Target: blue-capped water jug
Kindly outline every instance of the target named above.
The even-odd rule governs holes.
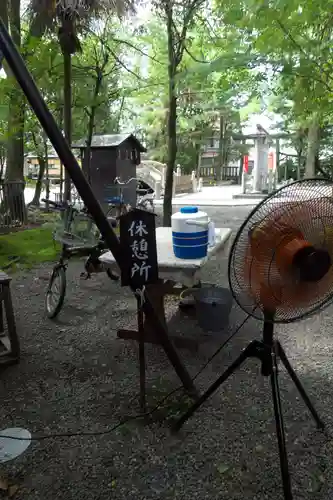
[[[179,212],[173,214],[171,219],[172,223],[172,228],[173,250],[176,257],[183,259],[199,259],[205,257],[207,254],[209,217],[204,211],[199,211],[197,207],[189,206],[181,208]]]

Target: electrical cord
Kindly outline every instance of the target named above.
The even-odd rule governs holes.
[[[158,403],[152,410],[127,417],[121,420],[115,425],[113,427],[104,429],[100,431],[90,431],[72,432],[56,433],[44,435],[37,435],[30,438],[22,438],[14,436],[0,436],[0,438],[22,441],[42,441],[50,439],[59,439],[77,437],[88,437],[106,435],[111,433],[127,423],[133,421],[150,416],[156,412],[163,404],[168,399],[180,390],[183,389],[183,385],[182,385],[174,389],[161,399]],[[192,379],[192,381],[196,380],[198,376],[202,373],[211,362],[241,329],[251,316],[249,313],[245,318],[231,334],[218,348],[209,358]]]
[[[247,315],[244,319],[238,326],[223,343],[219,347],[210,357],[200,370],[197,373],[192,380],[193,381],[201,374],[212,361],[221,351],[232,339],[241,329],[249,319],[254,311],[252,311],[252,313],[247,314]]]

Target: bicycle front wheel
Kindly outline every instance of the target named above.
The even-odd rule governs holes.
[[[46,294],[45,304],[46,314],[49,319],[54,319],[59,313],[63,305],[66,291],[66,271],[64,266],[60,265],[54,268],[52,273]]]

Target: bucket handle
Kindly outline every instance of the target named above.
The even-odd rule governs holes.
[[[181,292],[179,296],[180,300],[184,299],[187,296],[191,294],[195,297],[195,292],[199,291],[200,289],[196,287],[189,287],[191,288],[187,288]]]
[[[189,219],[184,222],[188,225],[200,226],[203,227],[208,228],[209,222],[211,221],[197,221],[190,219]]]

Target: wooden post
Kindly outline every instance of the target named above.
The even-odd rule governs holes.
[[[141,301],[139,297],[137,297],[137,318],[138,322],[139,344],[139,362],[140,384],[140,409],[143,414],[147,413],[146,412],[146,377],[145,354],[145,339],[144,318],[144,314],[142,309],[142,305]]]

